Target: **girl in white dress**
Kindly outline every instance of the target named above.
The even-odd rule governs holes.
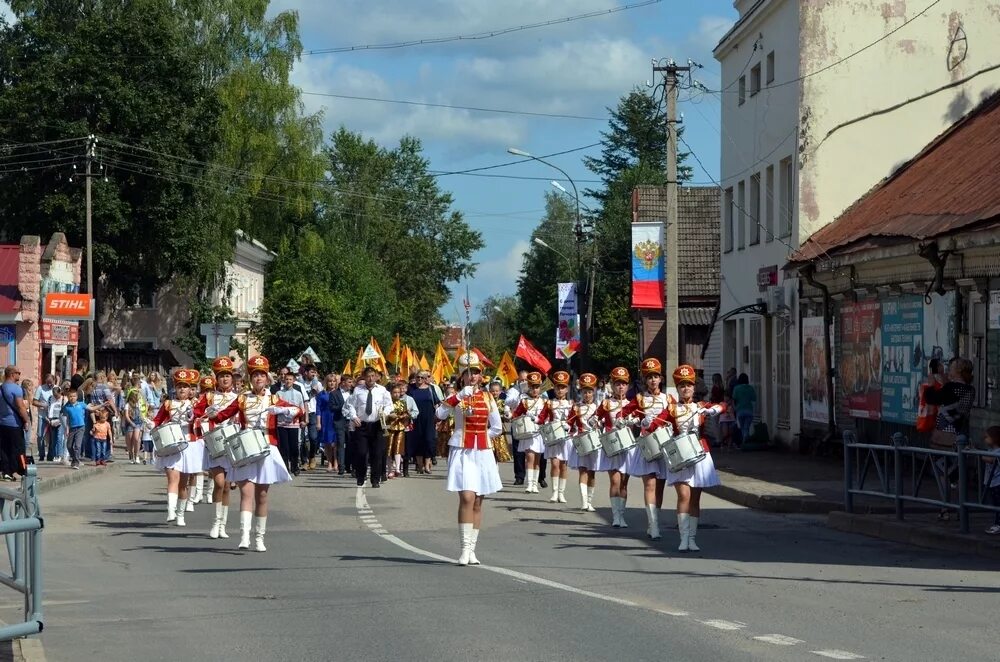
[[[627,453],[612,456],[605,453],[602,448],[595,465],[595,471],[608,471],[610,486],[609,494],[612,512],[612,526],[616,528],[627,528],[627,522],[625,517],[627,504],[627,491],[628,477],[625,472]],[[630,380],[630,375],[627,369],[619,366],[612,369],[610,374],[612,382],[612,395],[599,405],[597,414],[603,425],[605,433],[613,431],[618,427],[626,425],[626,421],[622,417],[623,412],[630,402],[627,396]]]
[[[228,357],[218,357],[213,362],[212,368],[215,375],[215,390],[204,392],[194,408],[195,418],[204,422],[210,430],[216,426],[209,419],[234,402],[239,394],[233,389],[233,361]],[[226,531],[230,499],[227,475],[231,475],[233,470],[227,453],[215,458],[211,457],[206,447],[205,463],[213,483],[210,502],[215,504],[215,519],[208,535],[213,539],[229,537]]]
[[[174,522],[178,526],[186,526],[185,516],[188,494],[188,482],[190,474],[196,469],[200,470],[201,459],[195,460],[194,453],[201,450],[196,444],[191,428],[192,414],[192,403],[190,399],[193,387],[197,386],[199,379],[198,371],[180,367],[173,374],[175,399],[164,399],[153,421],[155,427],[172,423],[179,425],[184,437],[188,442],[188,446],[181,452],[163,456],[155,454],[153,465],[165,472],[167,480],[167,522]]]
[[[540,432],[536,432],[529,437],[518,440],[518,452],[525,452],[525,493],[538,493],[539,471],[539,459],[544,451],[544,446]],[[545,407],[545,401],[541,396],[540,389],[542,382],[541,372],[530,372],[527,376],[527,394],[523,396],[512,415],[514,419],[525,415],[537,423]]]
[[[564,440],[544,447],[544,458],[550,461],[552,486],[552,495],[548,502],[555,503],[567,503],[564,492],[568,478],[570,461],[574,459],[575,451],[571,439],[568,434]],[[567,429],[567,422],[574,402],[568,398],[570,377],[569,373],[565,371],[555,371],[550,378],[554,386],[555,398],[550,399],[546,402],[538,419],[539,424],[558,423]]]
[[[568,421],[571,435],[578,435],[601,429],[601,425],[597,414],[598,406],[594,401],[595,390],[597,383],[597,376],[591,373],[585,373],[579,377],[581,392],[581,402],[572,406]],[[570,467],[579,470],[579,486],[582,504],[581,509],[590,512],[596,511],[592,504],[595,485],[596,469],[601,462],[602,450],[599,448],[595,451],[586,455],[579,455],[574,445],[571,455]]]

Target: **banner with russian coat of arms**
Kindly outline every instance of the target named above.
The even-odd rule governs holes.
[[[663,224],[659,222],[632,223],[631,261],[632,265],[632,308],[664,309],[664,281]]]

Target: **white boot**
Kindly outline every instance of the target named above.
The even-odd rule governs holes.
[[[530,469],[526,469],[525,486],[524,493],[532,493],[533,486],[533,482],[534,470]]]
[[[659,525],[659,508],[654,504],[646,504],[646,508],[648,521],[648,525],[647,534],[650,539],[655,540],[659,540],[661,537]]]
[[[215,516],[214,521],[209,533],[209,537],[213,539],[218,539],[220,536],[219,531],[221,527],[221,512],[223,507],[221,503],[217,503],[215,506]]]
[[[579,486],[581,495],[581,510],[585,511],[592,510],[588,497],[588,492],[587,487],[585,483],[581,483]]]
[[[250,545],[250,535],[252,516],[252,512],[248,511],[240,511],[240,539],[238,549],[249,549]]]
[[[205,496],[204,501],[208,504],[213,504],[213,499],[214,483],[209,489],[205,491]]]
[[[626,497],[620,497],[619,508],[619,520],[621,528],[628,528],[628,524],[626,518],[627,506]]]
[[[475,551],[480,531],[480,529],[472,528],[470,536],[470,546],[469,565],[480,565],[480,562],[476,556]]]
[[[166,521],[169,523],[175,521],[177,517],[176,511],[177,507],[178,495],[175,493],[167,493],[167,506],[168,512]]]
[[[532,489],[532,493],[537,494],[539,493],[539,481],[540,469],[534,469],[533,472]]]
[[[695,552],[700,551],[700,549],[696,543],[696,537],[699,519],[699,517],[689,516],[688,525],[688,550]]]
[[[226,527],[228,518],[229,506],[222,505],[221,514],[219,522],[219,538],[228,539],[229,537],[226,531]]]
[[[562,504],[568,503],[565,497],[565,491],[568,479],[559,478],[558,498],[558,502]]]
[[[595,488],[590,485],[587,489],[587,504],[585,509],[589,512],[597,512],[593,505],[593,500]]]
[[[192,501],[194,504],[199,503],[202,501],[204,494],[204,474],[198,473],[195,478],[195,488],[194,495]]]
[[[175,522],[176,526],[181,527],[186,526],[185,519],[185,510],[186,506],[189,502],[187,498],[183,500],[178,499],[176,510],[176,517]]]
[[[689,528],[690,516],[686,513],[678,513],[677,518],[680,541],[678,551],[689,551]]]
[[[554,503],[558,502],[559,498],[559,487],[561,483],[559,477],[552,477],[551,481],[552,483],[552,495],[549,500],[550,503]]]
[[[619,497],[610,497],[612,514],[612,526],[615,528],[621,528],[622,526],[621,512],[622,506],[622,499]]]
[[[266,548],[264,544],[264,537],[266,530],[267,517],[254,517],[255,531],[254,550],[258,552],[267,552]]]
[[[464,566],[469,565],[472,553],[471,548],[471,543],[473,527],[473,523],[460,523],[459,526],[461,547],[461,551],[458,560],[458,564]]]

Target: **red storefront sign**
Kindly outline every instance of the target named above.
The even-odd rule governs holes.
[[[43,321],[40,328],[40,343],[50,345],[56,344],[61,345],[77,345],[79,337],[79,324],[62,322]]]

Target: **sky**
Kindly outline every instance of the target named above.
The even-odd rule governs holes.
[[[420,138],[433,171],[465,170],[518,160],[505,151],[512,146],[540,156],[597,143],[607,126],[608,109],[633,88],[653,80],[652,59],[670,58],[682,64],[690,58],[702,66],[693,76],[712,89],[720,89],[719,68],[710,51],[737,18],[731,0],[667,0],[608,14],[607,10],[645,2],[633,0],[271,0],[271,12],[297,11],[305,54],[292,73],[308,112],[323,111],[327,135],[342,125],[392,148],[404,134]],[[439,185],[454,195],[454,209],[462,211],[469,225],[482,233],[485,246],[472,258],[478,263],[476,275],[467,282],[451,284],[454,297],[440,311],[448,322],[464,321],[462,302],[467,288],[474,308],[491,295],[514,294],[528,238],[542,217],[545,194],[560,173],[531,161],[484,172],[537,180],[458,175],[440,176]],[[694,162],[696,183],[718,177],[720,143],[718,98],[700,93],[688,102],[684,91],[679,107],[687,141],[710,172],[706,174]],[[549,21],[556,23],[482,39],[333,53],[308,52],[482,33]],[[332,94],[601,118],[596,120],[541,117],[323,97]],[[595,148],[551,158],[584,189],[597,184],[582,163],[583,156],[599,154]],[[566,22],[557,20],[598,11],[599,16]]]

